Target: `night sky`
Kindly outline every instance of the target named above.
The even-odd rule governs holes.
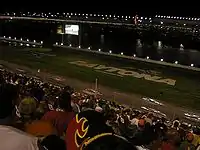
[[[133,15],[137,14],[142,16],[153,16],[157,14],[165,15],[180,16],[193,16],[200,17],[200,9],[198,5],[198,3],[195,7],[194,3],[184,2],[176,2],[175,4],[175,0],[173,3],[168,1],[153,2],[137,1],[114,1],[116,2],[110,1],[76,1],[60,1],[56,0],[58,1],[50,1],[46,2],[45,1],[46,5],[42,2],[38,3],[37,1],[27,1],[31,3],[30,4],[24,3],[18,3],[19,1],[16,2],[12,5],[7,5],[1,6],[0,10],[1,12],[10,11],[27,11],[48,12],[68,12],[89,13],[96,13],[126,15]]]

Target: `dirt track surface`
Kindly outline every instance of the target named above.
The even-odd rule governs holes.
[[[143,96],[135,94],[129,93],[123,93],[118,91],[118,90],[107,87],[98,84],[98,88],[101,93],[103,93],[103,98],[104,98],[108,100],[113,100],[121,104],[128,105],[138,109],[142,108],[141,107],[141,106],[153,108],[167,115],[167,118],[173,119],[175,117],[180,117],[180,118],[185,120],[184,117],[184,113],[188,112],[192,112],[192,111],[182,108],[174,106],[170,104],[168,104],[161,102],[165,105],[164,106],[160,106],[147,102],[143,100],[142,99]],[[75,79],[71,78],[63,77],[46,72],[42,70],[39,72],[36,70],[28,68],[24,66],[20,66],[15,64],[0,60],[1,67],[3,67],[8,69],[14,72],[20,72],[28,75],[29,76],[35,76],[40,78],[45,81],[51,82],[55,84],[64,85],[69,85],[73,87],[77,90],[82,90],[88,88],[95,88],[95,81],[92,83],[85,82]],[[194,113],[199,116],[199,111],[198,113]],[[189,121],[187,120],[187,122],[191,122]]]

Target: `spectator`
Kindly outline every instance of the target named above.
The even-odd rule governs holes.
[[[17,91],[15,87],[13,85],[9,84],[1,84],[0,87],[0,125],[11,125],[13,122],[14,103],[14,100],[18,99],[17,98]]]
[[[68,92],[64,92],[60,97],[58,103],[60,109],[56,110],[48,111],[42,118],[42,120],[49,121],[51,122],[54,127],[55,127],[57,131],[59,136],[62,136],[67,128],[67,127],[69,123],[75,115],[73,111],[72,112],[71,101],[71,96]]]
[[[179,150],[189,150],[187,149],[191,150],[195,150],[195,147],[192,143],[192,142],[194,139],[194,135],[193,134],[189,132],[186,136],[186,140],[182,142],[179,148]]]
[[[59,138],[61,137],[54,135],[50,135],[48,136],[42,140],[41,144],[40,144],[43,148],[45,150],[66,150],[65,141]]]
[[[86,142],[87,142],[95,140],[100,136],[100,137],[104,135],[109,135],[113,133],[113,132],[112,128],[106,125],[106,121],[102,113],[97,112],[93,110],[87,110],[89,111],[84,111],[76,115],[70,123],[67,129],[65,143],[66,141],[67,149],[79,150],[83,145],[85,141]]]
[[[13,114],[14,110],[13,101],[15,100],[16,96],[15,87],[14,89],[13,85],[7,84],[2,84],[4,85],[0,85],[0,108],[1,106],[0,113],[1,122],[0,129],[0,148],[3,150],[17,150],[15,149],[22,150],[39,150],[38,145],[38,139],[19,130],[10,126],[6,126],[9,125],[11,125],[13,120]]]

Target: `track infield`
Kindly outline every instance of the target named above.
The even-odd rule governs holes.
[[[200,80],[198,72],[175,68],[166,67],[164,66],[130,60],[109,56],[105,56],[92,53],[82,52],[70,49],[65,49],[55,48],[51,50],[46,49],[30,48],[20,48],[4,46],[0,46],[0,59],[3,60],[25,66],[35,69],[39,69],[45,72],[51,72],[60,75],[78,79],[84,81],[90,82],[94,82],[97,77],[99,84],[113,88],[125,92],[129,92],[138,94],[157,99],[183,107],[191,108],[195,110],[199,110],[200,104]]]

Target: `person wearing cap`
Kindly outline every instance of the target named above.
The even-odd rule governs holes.
[[[20,103],[18,107],[20,115],[21,115],[22,119],[24,119],[26,122],[26,119],[29,119],[33,117],[35,112],[37,108],[37,104],[35,99],[31,97],[27,97],[23,99]]]
[[[113,134],[108,134],[106,135],[105,133],[105,135],[98,138],[94,140],[92,139],[87,142],[83,144],[83,146],[82,150],[138,150],[138,148],[137,148],[131,144],[128,140],[120,136]]]
[[[31,97],[27,97],[23,99],[22,99],[19,104],[18,107],[16,105],[16,111],[17,119],[14,126],[19,129],[24,130],[26,125],[27,124],[31,123],[35,118],[34,119],[34,114],[36,110],[36,104],[37,106],[35,99]]]
[[[110,127],[106,125],[106,121],[103,114],[98,112],[94,110],[86,110],[88,111],[84,111],[76,115],[71,121],[68,126],[66,133],[65,142],[66,142],[67,150],[80,150],[80,149],[84,150],[84,145],[87,145],[97,139],[101,137],[111,135],[114,133],[111,127]]]
[[[44,115],[41,119],[41,120],[51,122],[52,124],[56,129],[59,136],[63,136],[65,131],[66,131],[67,127],[69,123],[75,115],[76,114],[72,111],[71,102],[71,94],[67,92],[65,92],[59,97],[58,101],[59,109],[55,110],[49,111],[46,113]]]
[[[14,102],[12,101],[16,100],[17,94],[13,85],[7,84],[2,84],[4,85],[0,85],[0,136],[0,149],[5,150],[39,150],[38,144],[38,140],[37,138],[30,135],[11,126],[13,122],[12,123],[14,116]]]
[[[196,149],[194,145],[192,143],[193,139],[194,141],[194,137],[193,133],[189,132],[186,134],[186,140],[182,142],[179,148],[179,150],[187,150],[185,149],[189,150],[187,149],[191,150],[195,150]]]

